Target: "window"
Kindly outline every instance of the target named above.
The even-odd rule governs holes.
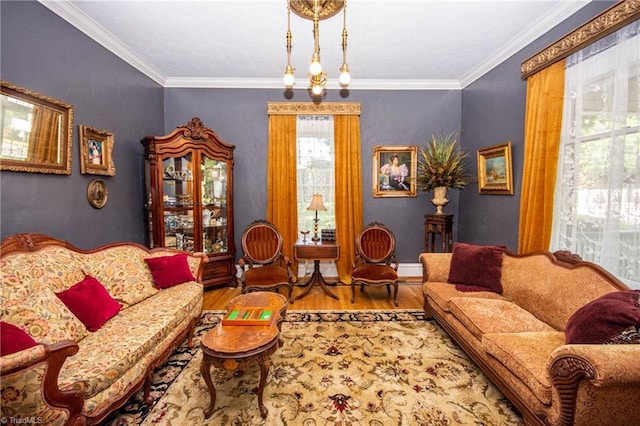
[[[640,43],[638,33],[640,22],[635,22],[569,57],[567,61],[561,143],[554,203],[554,221],[551,245],[551,250],[569,250],[580,255],[583,259],[597,263],[633,288],[640,288],[640,68]]]
[[[334,135],[334,121],[332,115],[297,115],[297,142],[296,150],[297,164],[296,172],[297,178],[297,195],[298,231],[309,230],[313,233],[315,212],[307,210],[314,194],[322,194],[323,202],[328,211],[318,211],[319,224],[318,229],[329,228],[335,228],[335,203],[334,190],[335,186]]]

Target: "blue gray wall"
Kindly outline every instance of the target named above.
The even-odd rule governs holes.
[[[41,5],[33,1],[24,2],[2,1],[0,5],[0,50],[1,54],[0,73],[2,79],[73,105],[74,110],[72,175],[58,175],[2,171],[0,175],[1,195],[1,238],[20,232],[37,232],[64,239],[81,248],[92,248],[102,244],[118,241],[144,241],[142,147],[139,141],[143,135],[163,132],[163,90],[160,86],[121,60]],[[92,209],[87,200],[87,185],[97,175],[80,175],[78,128],[80,124],[111,132],[115,137],[113,157],[117,175],[101,177],[106,183],[109,193],[108,202],[103,209]]]
[[[337,92],[328,91],[326,102],[358,102],[362,103],[361,125],[364,214],[365,224],[375,220],[385,223],[398,237],[398,257],[401,262],[416,262],[418,254],[424,249],[424,213],[436,211],[429,201],[432,194],[421,193],[415,198],[372,198],[372,159],[373,145],[422,145],[433,132],[459,132],[461,96],[460,91],[352,91],[347,98],[340,98]],[[236,238],[236,246],[240,248],[239,238],[243,229],[253,220],[266,217],[266,161],[268,138],[267,102],[310,102],[305,90],[296,91],[292,99],[285,99],[281,90],[193,89],[166,89],[165,94],[165,131],[168,132],[185,123],[193,116],[198,116],[224,140],[235,145],[234,191]],[[451,191],[451,202],[445,207],[446,211],[455,212],[457,208],[457,191]]]
[[[578,12],[464,89],[462,93],[462,131],[461,144],[476,157],[477,150],[509,141],[512,143],[512,155],[514,195],[480,195],[476,183],[460,193],[460,206],[457,216],[459,223],[459,240],[473,243],[506,245],[510,251],[517,251],[520,198],[522,181],[524,128],[526,97],[526,82],[520,79],[520,64],[616,2],[596,1],[588,4]],[[477,176],[477,162],[472,161],[471,175]]]
[[[264,217],[266,201],[267,102],[309,102],[306,91],[296,91],[292,99],[279,90],[220,89],[164,89],[36,2],[2,2],[0,6],[1,27],[0,40],[0,74],[2,79],[72,104],[75,108],[73,160],[73,174],[69,176],[8,172],[0,173],[1,238],[20,232],[41,232],[86,248],[116,241],[144,242],[143,187],[143,161],[140,140],[145,135],[163,135],[197,115],[224,140],[236,146],[235,158],[236,246],[243,228],[254,219]],[[526,83],[519,79],[520,62],[609,6],[612,2],[592,2],[567,21],[462,91],[354,91],[346,95],[330,90],[326,100],[330,102],[361,102],[362,162],[365,224],[376,219],[390,226],[399,239],[398,256],[402,263],[414,263],[424,246],[423,215],[436,209],[430,203],[431,194],[419,193],[417,198],[372,198],[371,154],[374,145],[421,145],[435,132],[461,132],[462,147],[472,152],[468,172],[476,177],[475,150],[509,140],[513,143],[515,196],[478,195],[476,187],[448,192],[451,202],[444,209],[455,214],[455,239],[480,244],[504,244],[516,250]],[[78,136],[79,123],[115,133],[115,177],[104,177],[109,189],[109,201],[102,210],[93,209],[86,200],[86,188],[90,180],[98,176],[80,174]]]

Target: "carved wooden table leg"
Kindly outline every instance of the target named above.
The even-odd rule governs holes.
[[[203,357],[200,370],[203,378],[206,384],[209,391],[210,397],[210,404],[204,412],[205,418],[209,418],[213,414],[215,405],[216,397],[216,393],[215,388],[212,381],[210,369],[211,365],[211,359],[207,356],[203,354]]]
[[[270,359],[267,357],[263,359],[260,365],[261,374],[259,383],[258,392],[258,401],[260,412],[262,418],[266,418],[268,413],[267,409],[263,403],[263,394],[264,388],[270,365]]]

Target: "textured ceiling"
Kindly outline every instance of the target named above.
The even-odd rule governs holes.
[[[165,87],[228,87],[281,88],[286,59],[287,0],[118,1],[114,0],[39,0],[47,7],[107,48]],[[454,89],[466,86],[585,5],[589,1],[561,0],[347,0],[348,60],[352,76],[351,89]],[[337,87],[338,70],[342,62],[341,39],[342,15],[320,21],[320,45],[323,68],[328,72],[329,88]],[[296,88],[307,88],[306,74],[313,50],[312,22],[291,13],[291,28],[293,36],[292,64],[296,71]]]

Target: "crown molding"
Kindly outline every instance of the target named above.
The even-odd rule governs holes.
[[[456,90],[460,90],[461,86],[457,80],[390,80],[360,79],[352,80],[349,86],[345,88],[339,85],[337,78],[327,81],[326,90],[333,90]],[[281,78],[223,78],[189,77],[185,78],[169,77],[164,81],[164,87],[171,88],[236,88],[259,89],[276,89],[285,90]],[[298,86],[294,85],[293,89],[308,90],[308,80],[302,79]]]
[[[546,14],[527,28],[527,30],[522,32],[508,42],[499,50],[464,75],[460,80],[460,84],[461,88],[465,88],[499,65],[547,32],[588,4],[592,0],[581,0],[577,1],[573,0],[563,0],[556,6]]]
[[[109,32],[67,0],[38,0],[38,2],[75,27],[86,35],[141,72],[159,84],[164,86],[167,77],[151,64],[139,57],[139,55],[121,42]]]

